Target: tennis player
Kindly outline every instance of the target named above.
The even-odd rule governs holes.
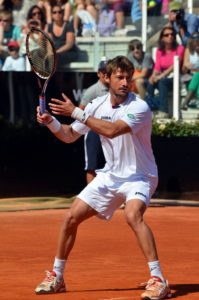
[[[66,143],[71,143],[90,130],[97,132],[100,136],[106,161],[105,167],[97,172],[97,176],[89,183],[77,197],[71,207],[67,212],[60,233],[56,255],[52,271],[46,271],[46,278],[37,287],[35,291],[38,294],[65,292],[66,288],[63,277],[66,262],[75,241],[78,225],[85,220],[93,216],[97,216],[108,221],[116,210],[120,207],[122,203],[126,202],[124,213],[127,222],[134,232],[143,253],[148,263],[151,277],[147,283],[145,292],[141,294],[141,299],[162,299],[170,294],[168,283],[164,278],[159,263],[158,256],[152,231],[144,221],[143,216],[149,204],[150,199],[156,188],[158,180],[157,169],[151,146],[151,126],[152,114],[147,104],[133,94],[129,93],[134,66],[125,56],[119,56],[107,62],[105,79],[109,85],[109,93],[94,100],[86,106],[84,111],[77,107],[63,94],[64,101],[55,99],[49,104],[53,114],[70,116],[76,120],[70,125],[63,125],[48,112],[40,115],[38,106],[37,121],[46,125],[57,138]]]

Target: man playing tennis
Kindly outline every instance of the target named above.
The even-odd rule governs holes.
[[[116,209],[120,207],[122,203],[126,202],[124,213],[127,222],[134,232],[141,248],[147,260],[151,277],[147,283],[145,292],[141,294],[141,299],[162,299],[170,295],[170,289],[162,274],[152,231],[144,221],[143,216],[157,185],[157,169],[151,146],[151,123],[152,117],[151,112],[147,104],[133,94],[129,93],[134,66],[125,56],[119,56],[106,63],[106,80],[109,85],[109,93],[94,100],[86,106],[84,111],[74,106],[72,102],[63,94],[64,101],[52,99],[53,103],[49,104],[53,114],[70,116],[76,120],[70,125],[62,125],[47,112],[41,116],[38,108],[37,121],[46,125],[57,138],[66,143],[71,143],[91,129],[100,135],[106,162],[105,167],[97,172],[97,176],[83,190],[77,197],[67,213],[60,233],[56,256],[54,262],[53,271],[47,271],[47,276],[35,290],[36,294],[57,293],[66,291],[63,275],[66,261],[75,241],[78,225],[85,220],[95,215],[103,219],[109,220]]]

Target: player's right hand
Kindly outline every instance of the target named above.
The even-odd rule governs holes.
[[[36,109],[37,111],[37,122],[41,124],[46,125],[50,123],[53,119],[53,117],[49,114],[50,113],[46,111],[45,113],[41,115],[40,112],[40,108],[38,105]]]

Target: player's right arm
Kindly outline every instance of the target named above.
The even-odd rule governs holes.
[[[48,127],[51,132],[60,140],[63,142],[67,143],[71,143],[77,140],[81,135],[74,130],[73,130],[72,126],[64,124],[62,124],[50,114],[47,112],[41,115],[40,114],[40,109],[41,108],[37,107],[37,119],[38,123],[42,124]]]

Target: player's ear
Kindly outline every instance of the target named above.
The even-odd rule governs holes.
[[[107,81],[105,82],[109,84],[110,83],[110,79],[106,73],[104,75],[104,80]]]

